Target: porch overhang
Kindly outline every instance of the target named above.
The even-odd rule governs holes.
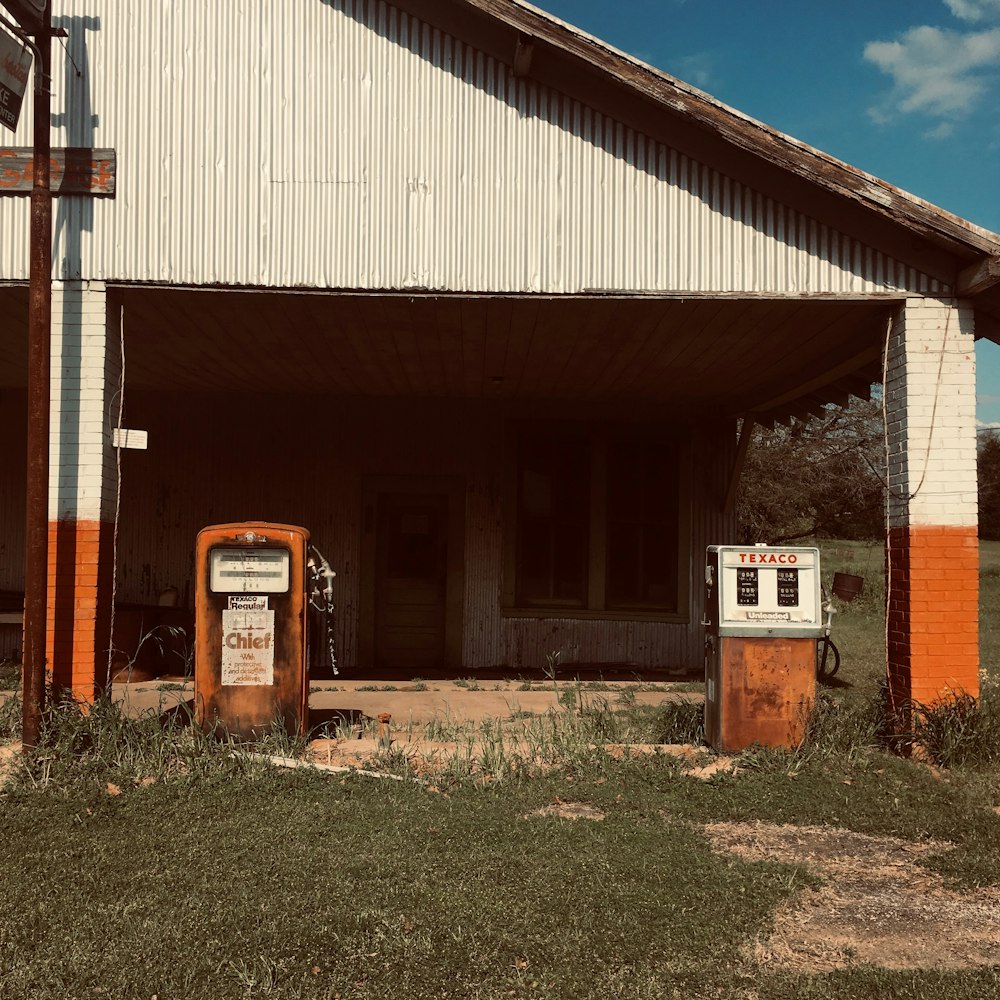
[[[879,379],[886,328],[898,295],[872,298],[643,295],[524,296],[233,290],[131,286],[116,289],[116,305],[123,309],[127,384],[134,391],[303,393],[352,397],[466,398],[507,402],[627,406],[622,415],[686,411],[699,416],[736,417],[752,412],[762,424],[817,413],[828,403],[845,403],[850,395],[867,396],[870,384]],[[26,362],[24,341],[14,333],[0,345],[0,385],[23,385]],[[0,288],[0,308],[23,330],[26,322],[26,289]]]

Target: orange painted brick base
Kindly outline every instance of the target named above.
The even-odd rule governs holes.
[[[932,704],[954,691],[979,696],[978,604],[979,568],[977,529],[965,527],[912,526],[890,530],[887,563],[891,571],[888,616],[890,706],[898,711],[911,702]]]
[[[111,593],[113,562],[113,525],[98,521],[59,520],[49,523],[47,658],[50,679],[55,687],[70,691],[75,698],[91,703],[106,686],[111,616]]]

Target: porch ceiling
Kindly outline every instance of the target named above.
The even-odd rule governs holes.
[[[804,414],[826,402],[845,401],[848,393],[863,394],[880,375],[880,355],[892,300],[778,299],[745,298],[483,297],[337,294],[133,288],[118,290],[125,317],[127,380],[131,388],[172,391],[327,393],[348,396],[408,396],[629,403],[708,408],[727,413],[761,412],[765,419]],[[0,386],[24,385],[27,290],[0,287],[0,315],[5,317],[0,345]]]

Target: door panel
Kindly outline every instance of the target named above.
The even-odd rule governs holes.
[[[375,554],[375,618],[374,653],[376,666],[412,670],[440,667],[444,664],[447,610],[448,498],[442,494],[380,493],[377,502]]]

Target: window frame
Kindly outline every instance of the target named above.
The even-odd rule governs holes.
[[[690,434],[655,426],[618,423],[590,423],[573,421],[512,422],[508,425],[505,437],[504,546],[502,613],[504,617],[517,618],[642,621],[690,624],[692,481]],[[583,437],[588,441],[590,457],[589,510],[589,556],[587,568],[587,601],[585,607],[554,604],[521,604],[517,603],[517,550],[519,475],[519,441],[524,434]],[[674,610],[645,606],[608,608],[607,581],[608,503],[607,477],[609,446],[614,439],[624,437],[662,443],[675,449],[677,460],[677,598]]]

